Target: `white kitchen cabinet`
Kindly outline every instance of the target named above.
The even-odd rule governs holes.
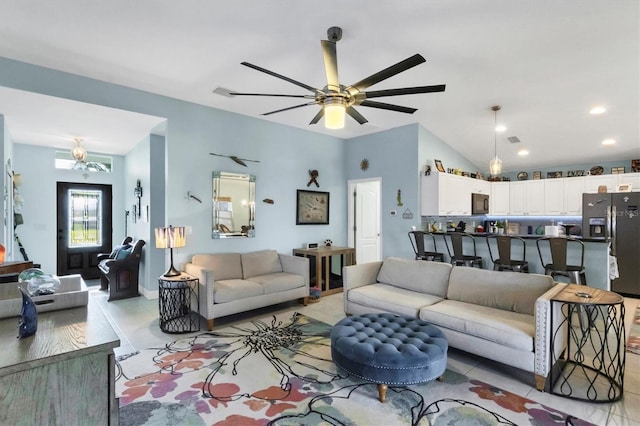
[[[585,177],[585,193],[598,193],[598,187],[605,184],[607,188],[607,192],[615,192],[618,182],[618,175],[593,175]]]
[[[490,215],[510,215],[510,199],[509,195],[510,191],[510,182],[491,182],[490,185],[491,189],[490,202]]]
[[[632,191],[640,191],[640,173],[627,173],[623,174],[617,174],[617,184],[632,184]]]
[[[443,173],[433,173],[429,176],[422,176],[421,181],[421,216],[467,216],[471,215],[471,198],[472,186],[470,182],[471,178]]]
[[[509,209],[510,215],[544,215],[544,180],[532,180],[526,181],[510,182],[509,189]]]
[[[573,216],[580,216],[582,213],[582,194],[584,191],[584,177],[571,177],[569,178],[564,178],[548,179],[544,180],[545,192],[544,207],[545,215],[554,216],[560,216],[564,215]]]

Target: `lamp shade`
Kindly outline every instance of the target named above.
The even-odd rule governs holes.
[[[155,231],[156,248],[177,248],[186,246],[185,231],[185,227],[174,227],[170,226],[168,227],[160,228],[156,228]]]
[[[496,156],[495,158],[491,160],[490,165],[490,174],[493,176],[497,176],[501,174],[502,168],[502,160],[501,160]]]
[[[339,97],[333,98],[326,98],[324,108],[325,123],[325,127],[329,129],[340,129],[344,128],[345,124],[345,116],[346,106],[343,99]]]

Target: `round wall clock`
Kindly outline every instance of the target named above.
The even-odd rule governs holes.
[[[366,171],[369,167],[369,161],[365,158],[361,161],[360,166],[360,167],[362,171]]]
[[[601,166],[593,166],[590,170],[590,174],[593,175],[600,175],[604,173],[604,168]]]
[[[524,172],[519,172],[517,175],[517,179],[520,180],[527,180],[528,178],[528,173],[523,171]]]

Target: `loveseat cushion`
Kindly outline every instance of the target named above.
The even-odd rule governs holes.
[[[242,267],[240,255],[239,253],[221,253],[219,254],[204,254],[194,255],[192,259],[192,263],[205,269],[213,271],[215,280],[242,279]]]
[[[447,293],[448,281],[452,266],[447,263],[405,259],[394,257],[390,257],[385,259],[378,274],[377,282],[387,284],[421,293],[426,293],[444,298]]]
[[[533,352],[534,348],[535,322],[534,316],[525,314],[468,303],[451,300],[443,300],[442,302],[422,308],[419,314],[419,318],[444,329],[449,329],[484,339],[508,347]]]
[[[420,308],[442,301],[444,298],[425,293],[419,293],[390,285],[378,283],[364,286],[349,290],[347,296],[350,302],[356,303],[363,306],[392,313],[409,316],[417,317]]]
[[[231,279],[229,280],[216,281],[214,289],[214,303],[224,303],[246,298],[264,295],[264,287],[260,284],[251,281],[239,279]]]
[[[514,272],[482,270],[482,269],[461,266],[452,268],[447,295],[448,299],[530,315],[534,315],[536,299],[554,286],[554,282],[550,276],[535,274],[527,274]]]
[[[273,250],[263,250],[249,253],[242,253],[241,258],[243,277],[246,279],[257,276],[273,273],[282,272],[282,266],[277,251]]]
[[[305,286],[304,277],[300,275],[282,272],[277,273],[271,273],[271,274],[255,276],[248,279],[248,281],[255,282],[263,286],[265,294],[269,294],[281,292]]]

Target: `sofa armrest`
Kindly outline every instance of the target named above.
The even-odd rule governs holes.
[[[541,391],[544,385],[543,381],[548,375],[552,367],[553,358],[558,359],[566,346],[566,322],[563,323],[563,316],[561,310],[561,304],[557,303],[552,303],[551,299],[567,286],[565,283],[558,283],[542,295],[536,300],[535,311],[535,347],[534,372],[536,376],[536,387]],[[551,340],[554,336],[553,355],[551,352]],[[562,323],[562,329],[558,329]],[[537,383],[539,379],[542,383]]]
[[[342,271],[343,279],[344,307],[346,313],[347,311],[347,302],[350,290],[363,286],[377,283],[377,277],[383,262],[381,261],[375,261],[377,262],[372,262],[347,266],[344,266]]]
[[[215,284],[213,271],[205,269],[204,267],[190,263],[185,263],[185,272],[194,277],[199,279],[200,290],[199,295],[199,309],[200,313],[205,319],[210,320],[214,318],[214,286]]]
[[[300,275],[304,277],[304,281],[306,286],[308,287],[310,282],[309,275],[309,259],[305,257],[288,255],[284,254],[279,254],[279,258],[284,272]]]

